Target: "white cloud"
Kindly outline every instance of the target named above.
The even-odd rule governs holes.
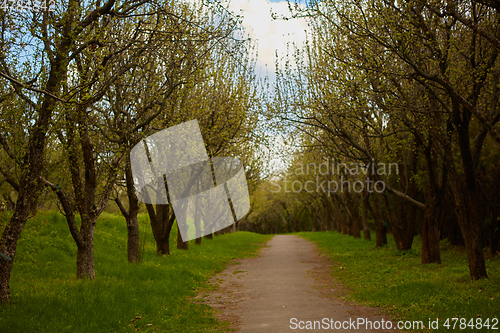
[[[272,13],[278,18],[291,16],[287,1],[275,2],[269,2],[269,0],[217,0],[228,6],[234,14],[242,16],[242,23],[248,35],[256,41],[258,55],[256,73],[261,79],[268,74],[271,87],[275,81],[275,72],[276,52],[281,59],[290,51],[294,51],[294,47],[301,48],[306,40],[306,31],[310,31],[305,19],[301,18],[285,20],[281,19],[273,19]],[[260,146],[258,151],[259,157],[264,159],[264,176],[276,175],[288,167],[293,153],[297,150],[297,146],[290,145],[285,139],[286,135],[274,135],[266,133],[272,137],[268,146]],[[184,0],[192,3],[196,3],[202,0]]]
[[[286,44],[290,43],[290,50],[293,50],[293,44],[297,47],[302,47],[306,37],[306,31],[308,28],[306,21],[302,18],[285,20],[281,19],[273,19],[271,13],[275,13],[275,17],[290,17],[289,7],[286,1],[270,3],[268,0],[231,0],[229,7],[234,13],[242,15],[244,19],[242,23],[250,37],[256,41],[258,45],[257,71],[261,76],[265,75],[266,65],[271,81],[274,81],[274,75],[276,56],[276,50],[280,58],[288,52]]]
[[[284,17],[291,17],[288,1],[272,2],[268,0],[216,0],[223,5],[228,7],[234,14],[242,16],[242,23],[246,32],[257,44],[258,57],[257,62],[257,74],[262,77],[266,74],[266,67],[272,82],[274,81],[274,76],[276,57],[276,50],[280,58],[286,55],[289,51],[293,51],[295,47],[301,48],[305,42],[306,36],[306,31],[310,30],[304,18],[297,18],[286,20],[279,18]],[[199,5],[204,0],[183,0],[187,2]],[[273,19],[272,13],[274,13],[278,19]],[[290,44],[288,49],[286,44]],[[303,4],[299,7],[304,8]]]
[[[250,37],[256,41],[258,54],[256,73],[262,79],[267,73],[271,87],[275,81],[275,73],[276,53],[280,59],[296,47],[301,49],[306,39],[306,32],[309,28],[305,19],[301,18],[285,20],[279,18],[291,16],[288,3],[284,1],[271,3],[267,0],[231,0],[229,6],[230,10],[243,17],[242,24]],[[260,156],[264,156],[264,176],[277,175],[288,167],[291,161],[291,157],[297,148],[286,143],[283,135],[271,136],[271,140],[267,146],[261,146],[259,150]],[[273,20],[273,16],[278,18]]]

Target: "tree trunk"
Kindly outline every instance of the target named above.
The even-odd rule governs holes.
[[[422,226],[422,232],[421,236],[422,240],[422,247],[421,260],[422,264],[434,263],[441,264],[441,260],[439,246],[439,229],[437,221],[439,218],[439,203],[441,199],[437,196],[435,184],[431,184],[432,178],[431,176],[431,181],[429,182],[426,207],[424,210],[424,214]]]
[[[397,222],[393,227],[393,234],[397,247],[399,251],[406,251],[412,248],[413,239],[416,232],[415,228],[416,216],[417,211],[415,207],[402,199],[398,199],[398,215]]]
[[[375,220],[376,238],[376,246],[379,247],[383,246],[387,244],[387,228],[384,224],[383,222],[376,218]]]
[[[387,228],[382,219],[381,214],[379,209],[379,205],[378,201],[375,196],[372,196],[374,203],[373,208],[369,200],[367,201],[368,205],[367,204],[369,210],[374,218],[375,222],[376,242],[376,246],[379,247],[383,246],[387,244]]]
[[[157,239],[156,240],[156,250],[158,255],[170,255],[169,241],[169,237],[162,236]]]
[[[439,232],[438,228],[437,223],[434,219],[435,213],[435,209],[429,208],[424,211],[424,217],[422,227],[422,244],[421,263],[424,264],[432,263],[441,264],[441,260],[439,246]]]
[[[169,217],[170,209],[170,205],[162,205],[160,204],[156,205],[156,210],[152,204],[146,204],[147,211],[150,218],[151,226],[156,245],[158,255],[170,255],[169,238],[170,234],[175,218],[175,214],[173,211]]]
[[[94,261],[94,251],[93,242],[82,246],[78,247],[77,254],[77,278],[81,279],[82,278],[88,278],[93,279],[95,278]]]
[[[10,277],[13,264],[14,263],[3,258],[0,258],[0,304],[6,304],[10,303]]]
[[[95,278],[94,263],[94,244],[95,222],[96,218],[89,216],[82,215],[81,218],[81,227],[80,229],[81,241],[77,242],[77,278],[88,278],[93,279]]]
[[[127,211],[118,197],[114,199],[126,221],[127,227],[127,254],[129,262],[140,262],[140,257],[139,246],[140,238],[138,220],[138,214],[139,206],[138,199],[135,192],[129,161],[128,160],[126,168],[126,173],[127,193],[129,205],[129,210]]]
[[[493,256],[498,252],[500,252],[500,224],[497,215],[494,210],[491,215],[490,222],[490,252],[491,256]]]
[[[473,228],[471,228],[470,233],[465,239],[469,264],[470,275],[473,280],[475,280],[483,278],[487,278],[487,273],[486,269],[484,256],[483,251],[483,243],[481,239],[480,234]]]
[[[127,247],[128,261],[132,263],[141,261],[140,260],[139,244],[140,238],[139,227],[138,223],[137,212],[133,213],[131,212],[128,220],[127,221]]]
[[[136,262],[140,261],[140,254],[139,249],[140,237],[138,221],[139,201],[136,194],[133,179],[129,154],[126,155],[125,176],[129,208],[127,212],[118,197],[115,200],[119,208],[126,220],[127,226],[127,253],[129,262]]]
[[[126,215],[127,229],[127,244],[128,262],[138,262],[140,259],[139,245],[140,241],[140,236],[138,220],[139,202],[135,190],[130,160],[130,154],[127,154],[126,161],[125,175],[126,177],[127,194],[129,202],[129,209],[127,217]]]
[[[368,220],[368,204],[369,197],[367,191],[364,191],[363,196],[362,214],[363,234],[365,240],[371,240],[371,238]]]
[[[195,219],[194,223],[196,235],[195,244],[200,245],[201,245],[202,237],[201,238],[202,232],[201,219],[201,215],[199,210],[196,210],[196,212],[194,218]]]
[[[46,143],[46,138],[52,114],[57,100],[46,94],[37,113],[36,121],[28,132],[28,146],[22,162],[18,196],[13,215],[3,232],[0,242],[0,252],[10,257],[13,261],[8,261],[0,257],[0,304],[8,304],[10,300],[10,276],[18,240],[25,225],[30,212],[34,214],[36,210],[36,202],[44,185],[40,178],[44,165],[43,154]],[[74,19],[69,10],[62,16],[64,23],[61,30],[60,41],[54,53],[55,57],[52,61],[48,79],[44,90],[50,93],[58,94],[62,81],[66,76],[68,63],[67,58],[74,38],[68,28],[72,26]]]
[[[341,214],[341,221],[340,219],[341,225],[341,233],[345,235],[346,235],[349,233],[348,226],[348,222],[346,222],[348,218],[347,213],[346,215],[345,209],[342,209]]]
[[[340,213],[338,207],[338,203],[339,202],[331,200],[333,201],[332,204],[333,205],[332,210],[334,217],[334,227],[336,231],[340,233],[341,231],[340,217]]]
[[[465,202],[464,206],[458,208],[459,213],[458,215],[460,224],[466,247],[468,257],[470,274],[471,278],[475,280],[488,277],[486,269],[483,251],[483,242],[480,231],[481,222],[478,215],[479,215],[477,207],[478,203],[474,197],[478,193],[465,193]]]
[[[458,133],[458,144],[460,149],[461,165],[463,169],[463,174],[457,170],[453,159],[451,143],[445,140],[443,141],[445,150],[444,155],[449,173],[449,176],[461,231],[465,242],[469,263],[470,276],[474,280],[488,277],[483,252],[483,243],[481,237],[484,215],[481,206],[483,199],[477,185],[478,178],[477,169],[471,151],[469,131],[470,114],[469,110],[462,108],[463,113],[461,118],[460,116],[453,117]],[[460,115],[460,106],[457,98],[452,98],[453,111],[455,115]],[[476,151],[479,147],[475,147]]]
[[[177,229],[177,249],[188,250],[188,241],[184,242],[182,239],[179,227]]]
[[[16,252],[17,243],[29,215],[29,205],[25,205],[25,199],[20,194],[14,213],[2,235],[0,250],[4,255],[8,256],[12,259],[10,261],[0,256],[0,304],[8,304],[10,301],[10,277]]]
[[[346,192],[344,194],[346,206],[348,211],[349,217],[349,222],[350,220],[349,227],[350,225],[349,234],[351,235],[355,238],[361,238],[360,230],[359,225],[359,215],[358,208],[352,197],[350,193]]]

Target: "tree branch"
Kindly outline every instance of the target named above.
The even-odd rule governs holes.
[[[386,188],[388,192],[393,194],[405,200],[417,208],[421,210],[425,210],[427,206],[426,205],[397,190],[393,188],[388,185],[386,185]]]
[[[59,200],[63,207],[71,235],[79,247],[83,245],[84,241],[78,229],[75,218],[74,212],[70,204],[69,200],[67,196],[59,184],[55,185],[44,178],[44,177],[40,176],[40,179],[49,187],[55,192]]]
[[[47,91],[28,86],[28,85],[17,80],[2,72],[0,72],[0,76],[1,76],[8,80],[12,83],[16,85],[29,90],[32,91],[44,94],[49,96],[64,103],[69,103],[69,101],[63,99]]]

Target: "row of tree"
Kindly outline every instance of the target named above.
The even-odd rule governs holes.
[[[254,134],[257,125],[256,108],[256,82],[254,74],[253,45],[242,33],[240,19],[217,2],[192,3],[166,0],[86,1],[66,0],[57,3],[54,11],[28,12],[0,12],[1,35],[0,68],[0,192],[13,211],[8,221],[1,226],[2,235],[0,251],[5,257],[0,258],[0,303],[10,303],[9,281],[16,253],[17,242],[28,219],[34,215],[48,193],[56,199],[67,220],[70,232],[77,246],[77,278],[94,278],[94,233],[97,220],[110,199],[114,200],[125,217],[128,229],[128,258],[130,262],[139,261],[139,233],[137,217],[140,205],[135,192],[129,154],[132,147],[146,137],[162,129],[193,119],[198,120],[210,156],[238,156],[247,165],[255,168],[259,166],[244,160],[252,157]],[[169,254],[169,236],[176,217],[168,205],[147,205],[158,254]],[[247,172],[258,174],[254,169]]]
[[[500,250],[500,131],[498,123],[500,119],[500,7],[499,1],[441,1],[343,0],[314,2],[306,9],[296,7],[294,16],[307,16],[313,32],[305,48],[286,60],[277,81],[275,98],[269,109],[269,120],[275,117],[283,124],[293,127],[302,147],[295,156],[286,173],[263,184],[260,192],[277,192],[269,203],[263,198],[263,205],[247,219],[247,228],[268,232],[306,230],[337,230],[359,237],[362,229],[366,239],[370,237],[369,228],[375,229],[377,245],[386,244],[386,230],[392,231],[399,250],[410,250],[415,234],[422,235],[422,263],[441,263],[439,241],[447,237],[453,244],[466,245],[471,278],[476,279],[488,277],[483,251],[487,245],[493,254]],[[331,165],[326,173],[325,164]]]

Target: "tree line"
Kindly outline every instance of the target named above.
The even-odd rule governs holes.
[[[94,278],[94,234],[98,218],[110,200],[115,202],[126,220],[128,232],[128,261],[139,261],[139,229],[137,216],[141,205],[135,192],[129,154],[133,146],[155,132],[192,119],[198,119],[209,156],[238,156],[247,166],[247,175],[258,174],[259,165],[252,161],[257,127],[257,82],[254,73],[254,43],[246,38],[241,26],[241,20],[220,3],[209,1],[193,2],[152,0],[108,1],[78,1],[58,1],[52,11],[1,11],[0,92],[0,192],[4,205],[12,211],[2,218],[0,252],[0,303],[10,303],[10,280],[18,240],[28,219],[48,200],[54,200],[67,219],[69,230],[77,246],[77,278]],[[169,254],[169,236],[176,216],[169,205],[147,205],[147,209],[159,255]],[[188,248],[178,236],[178,248]]]
[[[304,49],[299,49],[276,65],[279,71],[274,96],[267,109],[269,121],[277,120],[274,126],[290,131],[300,147],[290,159],[287,170],[261,184],[254,199],[259,204],[246,221],[245,228],[267,233],[306,230],[334,230],[370,240],[370,229],[374,229],[377,247],[387,243],[387,231],[392,233],[398,249],[402,251],[410,249],[415,235],[420,235],[422,242],[422,263],[441,263],[439,242],[444,239],[455,245],[466,246],[471,279],[487,278],[484,251],[487,246],[493,256],[500,251],[500,128],[500,92],[500,1],[455,1],[329,0],[309,2],[308,7],[295,6],[293,17],[307,17],[312,32]],[[326,164],[340,166],[338,172],[319,172],[319,166]],[[392,164],[397,164],[397,172],[382,172]],[[332,186],[326,190],[319,186],[323,181]],[[344,183],[344,189],[333,187]],[[309,172],[303,171],[310,164]]]

